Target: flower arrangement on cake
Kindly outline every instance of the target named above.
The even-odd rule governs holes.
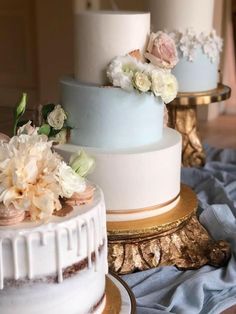
[[[60,104],[55,105],[50,103],[50,104],[43,105],[39,113],[39,123],[41,126],[39,130],[39,132],[48,136],[53,141],[61,144],[66,143],[67,139],[68,133],[71,128],[67,123],[67,119],[68,115]]]
[[[53,149],[53,141],[48,138],[49,137],[41,132],[45,129],[44,125],[37,127],[32,126],[30,121],[17,129],[17,124],[25,110],[26,102],[26,97],[25,93],[15,111],[14,135],[11,139],[5,135],[0,135],[0,225],[8,225],[18,223],[26,218],[32,220],[42,219],[46,220],[52,215],[61,210],[64,204],[71,205],[79,205],[84,204],[92,200],[93,196],[93,187],[88,184],[84,177],[94,168],[94,160],[87,155],[83,150],[79,150],[76,154],[72,155],[69,164],[66,164],[58,154]],[[66,117],[61,107],[56,106],[48,115],[48,122],[59,130],[63,125]]]
[[[71,128],[67,123],[68,115],[60,104],[56,104],[50,103],[43,106],[39,106],[38,119],[38,123],[39,127],[37,129],[37,133],[46,135],[49,139],[56,143],[62,144],[67,142],[68,133]],[[18,127],[22,124],[20,120],[23,115],[24,115],[26,107],[27,99],[27,94],[23,93],[22,97],[19,103],[15,108],[14,113],[14,126],[13,131],[14,135],[16,135]],[[23,132],[27,132],[29,134],[34,131],[29,123],[23,123],[26,124]]]
[[[153,93],[156,97],[160,97],[165,103],[169,103],[176,97],[178,89],[178,84],[175,76],[171,73],[171,69],[178,63],[178,55],[174,40],[168,35],[161,31],[156,33],[151,33],[146,51],[143,56],[139,50],[135,50],[124,56],[119,56],[114,58],[109,65],[107,71],[107,75],[113,86],[121,87],[125,90],[130,91],[136,90],[143,93],[148,92]]]

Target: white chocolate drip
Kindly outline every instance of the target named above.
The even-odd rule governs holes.
[[[68,250],[73,250],[74,245],[73,244],[73,233],[71,228],[66,228],[67,232],[68,240]]]
[[[61,248],[61,237],[60,230],[59,228],[56,232],[56,243],[57,259],[58,275],[58,281],[60,284],[63,280],[63,274],[62,265]]]
[[[19,269],[18,265],[17,250],[18,252],[17,248],[17,244],[18,238],[14,238],[12,242],[13,253],[14,267],[14,279],[18,279],[19,277]]]
[[[26,237],[27,248],[28,262],[28,275],[29,279],[32,279],[33,277],[33,271],[32,266],[33,268],[32,256],[32,252],[30,238],[30,233],[29,236]]]
[[[88,264],[88,268],[90,269],[92,265],[92,261],[91,257],[92,251],[91,244],[91,240],[92,236],[91,238],[90,228],[91,226],[90,219],[86,219],[86,223],[87,235],[87,252]]]
[[[97,271],[98,265],[99,251],[98,234],[97,225],[95,221],[95,219],[93,216],[92,220],[94,232],[94,247],[95,259],[94,268],[95,266],[94,270]]]
[[[4,286],[4,280],[3,273],[4,275],[3,264],[3,241],[4,240],[0,239],[0,289],[2,290]]]
[[[42,246],[46,246],[46,233],[47,235],[46,231],[45,233],[42,232],[40,233],[41,237],[41,244]]]
[[[81,238],[82,224],[84,224],[80,221],[77,221],[77,256],[80,256],[81,255],[82,247]]]
[[[20,229],[0,229],[0,290],[4,289],[4,279],[25,279],[26,276],[31,279],[43,277],[49,275],[47,269],[39,270],[39,262],[42,255],[45,259],[45,252],[52,254],[49,259],[54,258],[56,265],[55,272],[57,275],[59,284],[63,281],[63,269],[69,266],[67,259],[70,255],[75,263],[79,261],[78,257],[84,258],[88,258],[88,268],[92,268],[92,255],[94,251],[95,256],[94,269],[97,270],[97,264],[99,257],[99,246],[105,243],[106,235],[105,220],[105,208],[100,206],[99,202],[92,210],[87,213],[79,215],[72,220],[62,221],[64,223],[53,223],[49,226],[43,225],[38,228]],[[12,255],[14,261],[9,260]],[[24,255],[26,260],[21,260]],[[55,250],[49,249],[55,246]],[[13,252],[9,254],[9,248]],[[25,265],[22,269],[21,265]]]

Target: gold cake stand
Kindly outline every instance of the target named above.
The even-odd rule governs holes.
[[[231,89],[227,85],[219,84],[217,88],[206,92],[190,93],[178,93],[177,97],[170,103],[167,106],[169,117],[169,121],[168,126],[175,129],[181,133],[183,142],[182,147],[182,162],[184,166],[203,166],[205,162],[205,155],[198,131],[197,122],[197,106],[201,105],[208,105],[211,103],[219,102],[225,100],[229,98],[231,94]]]
[[[146,219],[133,221],[115,222],[107,222],[108,234],[108,262],[111,270],[119,274],[125,274],[148,269],[159,266],[173,265],[181,269],[196,269],[206,264],[216,266],[222,266],[227,262],[230,256],[230,248],[228,243],[224,241],[215,241],[211,239],[208,233],[199,222],[196,216],[196,212],[198,203],[195,193],[185,185],[181,186],[180,200],[176,206],[170,211],[164,214]]]

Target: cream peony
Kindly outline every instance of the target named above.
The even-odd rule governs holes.
[[[48,114],[47,119],[48,124],[52,127],[57,130],[59,130],[63,127],[64,123],[64,122],[67,118],[67,116],[64,110],[61,106],[62,105],[56,105],[54,109]]]
[[[134,87],[138,90],[142,92],[146,92],[150,90],[151,86],[151,82],[147,74],[146,74],[142,72],[137,72],[134,74],[133,81]]]
[[[149,40],[148,46],[147,47],[147,51],[144,55],[152,64],[158,67],[166,69],[170,69],[172,68],[177,64],[178,60],[178,55],[174,40],[167,34],[163,32],[160,31],[156,33],[151,33]]]
[[[16,209],[28,211],[33,218],[42,217],[41,212],[44,211],[44,219],[55,210],[61,209],[60,208],[59,198],[62,193],[61,188],[56,179],[56,175],[61,162],[61,160],[57,154],[53,153],[51,149],[52,143],[47,141],[47,137],[43,135],[30,135],[23,134],[14,137],[7,143],[0,143],[0,201],[7,207],[12,204]],[[43,194],[53,201],[47,203],[49,207],[45,209],[45,200],[43,200]],[[42,207],[40,204],[43,202]]]
[[[86,188],[86,184],[84,179],[80,176],[76,174],[74,170],[64,162],[62,162],[62,163],[58,169],[57,178],[62,190],[62,196],[68,198],[69,198],[75,193],[77,193],[84,192]]]

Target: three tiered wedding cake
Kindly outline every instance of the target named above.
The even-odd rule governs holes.
[[[96,161],[96,166],[92,174],[87,177],[98,185],[104,190],[108,221],[124,221],[140,219],[158,215],[170,210],[175,206],[179,199],[180,190],[181,138],[180,134],[174,130],[164,127],[165,102],[169,102],[175,98],[177,91],[177,81],[170,71],[177,62],[177,53],[173,40],[168,36],[162,33],[150,34],[150,14],[137,12],[76,12],[76,48],[75,55],[76,59],[75,78],[66,78],[61,81],[61,101],[63,106],[68,114],[68,120],[72,128],[69,144],[58,146],[57,150],[68,160],[71,154],[80,146],[84,146],[88,152]],[[149,62],[145,57],[149,46],[156,49]]]

